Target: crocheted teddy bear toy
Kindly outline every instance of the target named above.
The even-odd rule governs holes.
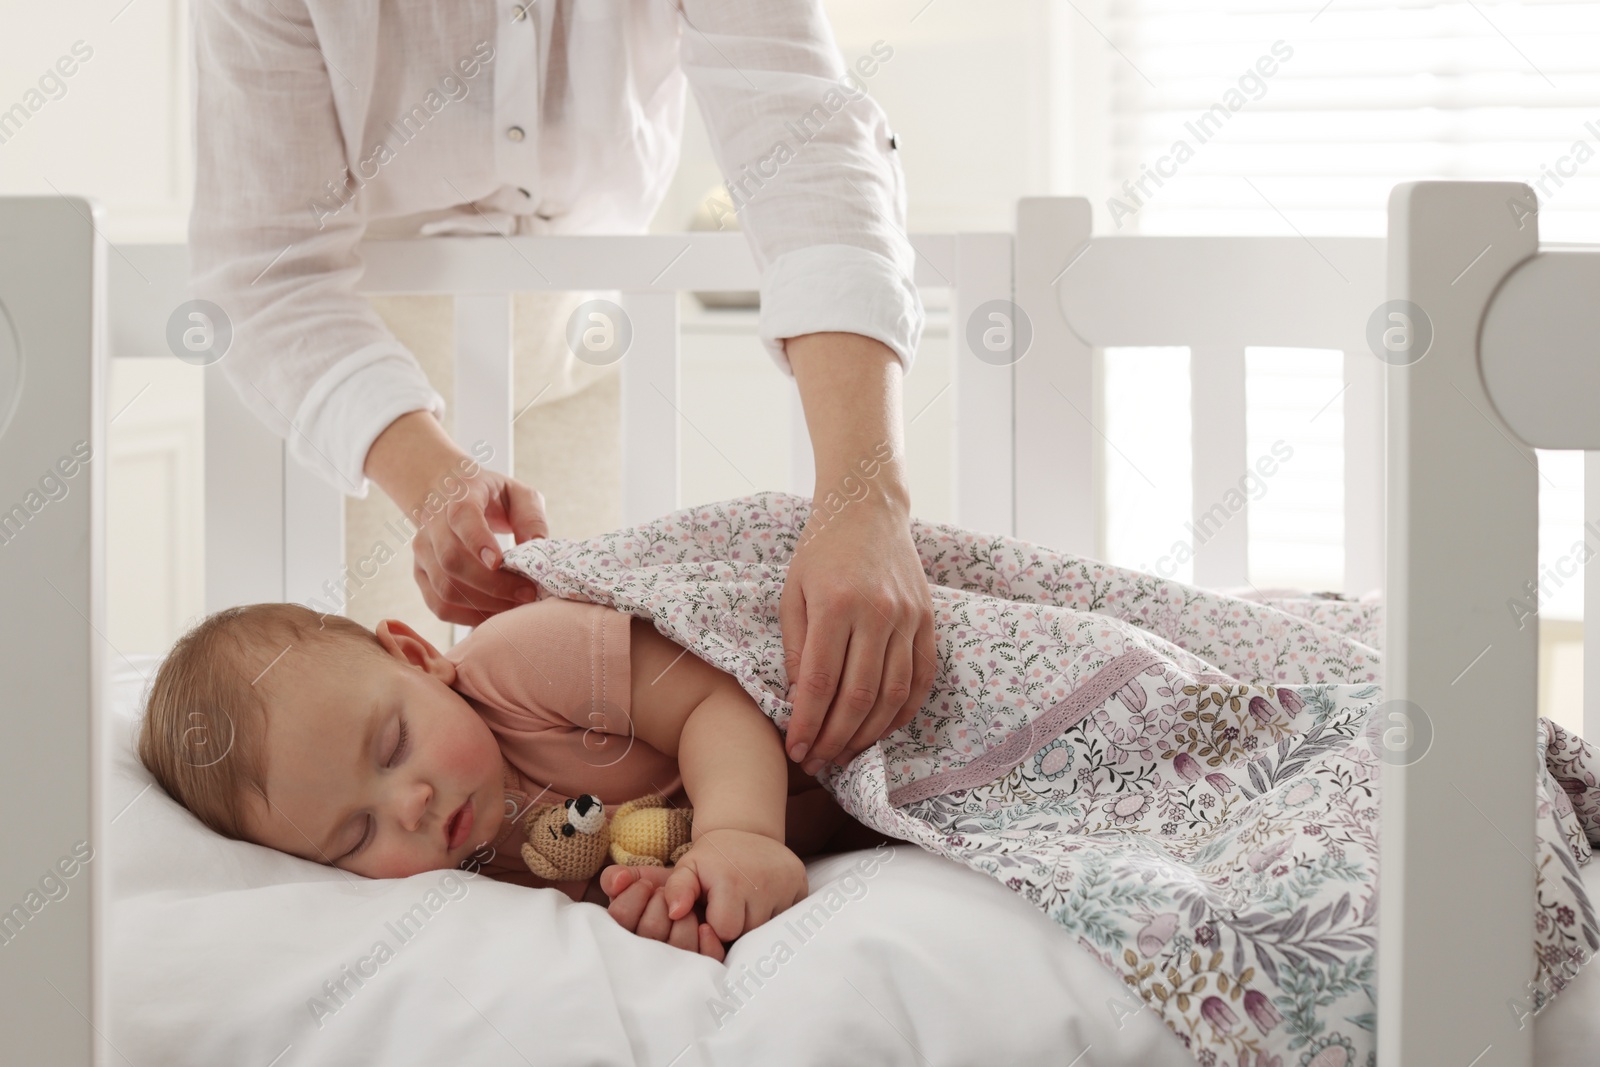
[[[525,819],[526,839],[520,854],[533,874],[552,881],[588,880],[600,871],[608,860],[623,865],[669,866],[691,848],[692,810],[672,806],[663,795],[650,795],[623,803],[608,820],[603,803],[594,795],[584,794],[561,803],[536,806]]]

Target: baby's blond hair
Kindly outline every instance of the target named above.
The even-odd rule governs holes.
[[[138,741],[138,756],[162,788],[206,825],[224,836],[247,841],[245,817],[247,794],[265,798],[265,733],[273,673],[306,669],[306,656],[325,665],[354,654],[387,655],[373,631],[339,615],[324,615],[292,603],[259,603],[222,609],[201,620],[178,639],[161,664],[151,685]]]

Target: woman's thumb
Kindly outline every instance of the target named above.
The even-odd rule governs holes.
[[[504,483],[503,497],[507,518],[517,543],[537,538],[549,537],[548,524],[545,515],[545,502],[542,493],[508,477]]]

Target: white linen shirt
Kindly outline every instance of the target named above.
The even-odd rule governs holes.
[[[766,350],[788,375],[783,339],[815,331],[851,331],[886,343],[909,371],[924,322],[905,225],[905,185],[885,114],[861,88],[885,54],[861,56],[848,73],[818,0],[453,0],[199,0],[195,9],[197,171],[189,234],[193,295],[219,304],[231,322],[234,338],[220,365],[247,405],[289,444],[291,454],[349,496],[366,496],[365,457],[373,441],[397,416],[426,408],[443,417],[445,401],[354,286],[362,269],[356,247],[361,238],[444,234],[643,233],[668,189],[680,152],[685,84],[692,87],[761,275],[759,333]],[[790,157],[773,164],[780,141]]]

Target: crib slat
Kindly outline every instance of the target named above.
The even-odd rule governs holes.
[[[647,522],[677,509],[679,492],[680,430],[680,376],[677,292],[622,292],[621,305],[628,318],[632,334],[631,345],[621,360],[622,490],[622,521],[624,526]]]
[[[204,368],[205,514],[205,609],[209,613],[234,605],[285,600],[284,549],[285,494],[284,471],[298,462],[288,454],[286,442],[261,421],[244,403],[218,363]]]
[[[1062,305],[1074,329],[1089,343],[1103,347],[1126,346],[1201,345],[1243,347],[1247,345],[1357,350],[1365,348],[1365,325],[1371,312],[1382,300],[1384,242],[1380,238],[1340,237],[1106,236],[1094,238],[1082,259],[1084,270],[1073,268],[1060,290]]]
[[[458,293],[454,298],[454,373],[452,439],[488,469],[514,475],[513,405],[514,390],[513,296],[510,292]],[[514,535],[497,531],[496,538],[502,549],[512,547]],[[452,628],[456,640],[463,640],[472,628],[458,623]],[[448,487],[440,486],[440,493],[448,493]],[[487,459],[480,458],[487,447]]]
[[[492,451],[481,465],[504,474],[514,474],[514,449],[512,425],[514,400],[513,326],[512,294],[506,293],[472,294],[455,296],[454,418],[452,436],[458,445],[477,457],[476,447],[485,446]],[[503,547],[509,547],[513,536],[503,533],[498,536]]]
[[[298,462],[286,449],[282,449],[283,475],[283,600],[344,616],[353,587],[348,578],[344,560],[344,495],[334,486]]]
[[[1346,352],[1343,361],[1346,387],[1342,397],[1344,418],[1344,589],[1347,595],[1358,597],[1384,587],[1384,533],[1385,529],[1384,482],[1383,364],[1367,349]]]
[[[1248,465],[1247,446],[1246,362],[1244,348],[1197,346],[1190,351],[1190,381],[1192,444],[1192,535],[1194,550],[1194,583],[1213,588],[1238,587],[1249,581],[1248,524],[1248,499],[1240,484]]]

